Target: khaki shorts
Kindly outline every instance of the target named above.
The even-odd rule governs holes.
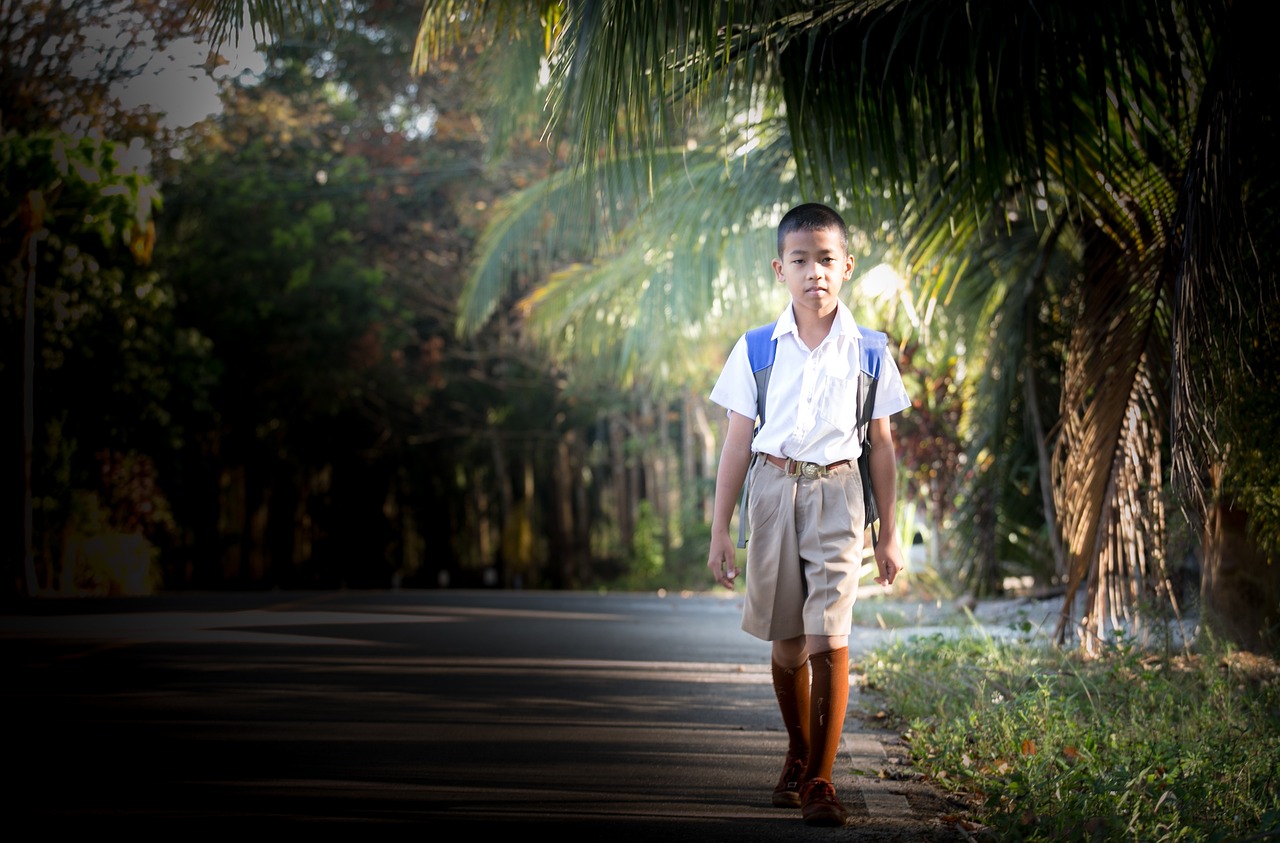
[[[861,480],[856,461],[829,471],[824,477],[788,476],[785,471],[757,455],[749,473],[748,513],[750,529],[745,573],[746,589],[742,628],[755,637],[769,641],[789,639],[804,635],[838,636],[849,635],[863,553],[864,511]]]

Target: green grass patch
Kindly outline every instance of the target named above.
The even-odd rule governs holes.
[[[973,618],[951,604],[933,603],[926,601],[907,601],[878,598],[860,598],[855,604],[853,610],[853,622],[855,626],[886,629],[902,629],[923,626],[956,626],[970,624]]]
[[[966,797],[989,838],[1005,841],[1235,841],[1280,839],[1280,674],[1274,661],[1207,647],[1194,654],[1153,654],[1117,637],[1103,657],[1092,659],[1053,648],[1039,639],[990,637],[979,630],[951,636],[939,634],[902,640],[876,649],[862,663],[867,685],[904,728],[918,770],[942,786]]]

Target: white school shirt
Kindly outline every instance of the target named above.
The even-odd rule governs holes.
[[[772,338],[777,339],[777,349],[766,398],[766,422],[753,439],[752,451],[779,457],[824,464],[857,459],[861,452],[857,428],[858,378],[862,353],[860,331],[849,308],[840,300],[835,319],[827,337],[812,351],[802,343],[790,304],[778,319]],[[752,419],[757,418],[757,385],[751,369],[744,335],[736,342],[710,395],[712,402]],[[907,408],[911,404],[894,359],[886,347],[876,390],[872,418],[884,418]]]

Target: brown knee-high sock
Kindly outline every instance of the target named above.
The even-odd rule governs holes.
[[[792,758],[806,759],[809,754],[810,687],[810,670],[808,661],[795,668],[786,668],[773,661],[772,666],[772,682],[784,725],[788,735],[788,753]]]
[[[848,663],[848,647],[811,655],[812,679],[810,723],[810,755],[805,780],[817,778],[832,780],[832,770],[838,752],[849,693]]]

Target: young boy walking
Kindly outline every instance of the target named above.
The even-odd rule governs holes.
[[[792,299],[774,327],[775,352],[761,427],[756,431],[758,388],[744,336],[736,343],[709,398],[726,409],[729,421],[718,470],[708,566],[717,582],[732,590],[739,575],[729,523],[745,481],[748,485],[747,517],[751,525],[742,629],[771,643],[772,681],[789,745],[771,802],[778,807],[799,807],[805,824],[843,826],[848,816],[834,789],[833,771],[845,718],[849,687],[848,639],[863,553],[864,501],[859,468],[859,383],[868,358],[867,345],[878,375],[868,436],[870,476],[881,524],[875,554],[878,584],[891,585],[904,564],[894,522],[896,459],[889,417],[911,405],[895,362],[874,333],[861,330],[838,294],[854,268],[847,250],[847,227],[840,214],[825,205],[808,202],[788,211],[777,226],[778,258],[771,263],[778,281],[786,286]]]

